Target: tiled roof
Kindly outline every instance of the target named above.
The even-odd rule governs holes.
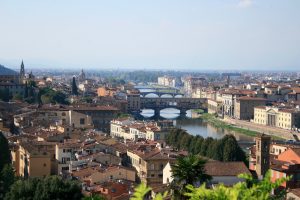
[[[241,100],[247,100],[260,101],[264,101],[268,100],[264,98],[252,97],[247,96],[243,96],[236,99]]]
[[[238,175],[243,173],[250,174],[250,172],[249,170],[243,162],[226,162],[212,161],[208,161],[205,166],[206,173],[209,175],[214,176],[238,176]]]

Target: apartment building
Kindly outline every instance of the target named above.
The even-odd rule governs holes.
[[[168,120],[154,122],[136,121],[131,118],[125,118],[123,119],[115,119],[111,121],[111,126],[110,130],[111,130],[110,134],[112,137],[116,137],[131,140],[146,139],[155,141],[156,140],[164,140],[169,131],[173,126],[173,122]]]
[[[115,94],[116,96],[117,90],[116,88],[100,87],[97,89],[97,93],[99,97],[104,97],[108,96],[113,97]]]
[[[161,76],[163,77],[158,77],[158,85],[161,85],[171,87],[176,87],[176,79],[175,77],[165,76]]]
[[[222,111],[223,109],[223,114],[228,116],[233,117],[234,115],[234,111],[236,99],[242,96],[244,96],[244,94],[238,90],[229,90],[227,91],[222,91],[221,94],[222,102],[223,106]]]
[[[251,97],[246,96],[242,96],[235,99],[234,116],[236,119],[245,120],[249,120],[254,118],[254,108],[258,106],[262,106],[266,105],[266,102],[267,100],[263,98]]]
[[[29,126],[36,121],[41,124],[57,124],[68,125],[74,128],[95,128],[105,132],[109,132],[110,125],[110,121],[118,115],[119,109],[115,107],[111,106],[96,106],[76,105],[72,106],[47,104],[37,108],[33,108],[31,111],[14,116],[14,122],[17,127],[21,125],[27,125]]]
[[[71,176],[81,181],[84,188],[88,187],[90,188],[98,184],[101,184],[105,182],[112,181],[121,180],[125,180],[135,182],[136,180],[136,173],[134,169],[132,168],[125,167],[121,166],[111,166],[107,167],[95,166],[91,166],[89,167],[83,168],[78,170],[72,171]]]
[[[58,174],[56,172],[57,164],[55,158],[55,144],[46,142],[28,141],[20,141],[14,144],[11,148],[12,161],[15,172],[17,176],[26,177],[43,177],[51,175]]]
[[[136,169],[139,179],[143,182],[148,185],[157,184],[163,184],[163,170],[168,162],[173,164],[178,156],[186,156],[188,152],[181,151],[181,152],[168,148],[162,148],[159,143],[155,142],[148,141],[143,143],[137,144],[127,150],[127,157],[128,155],[130,165]]]
[[[201,77],[187,77],[183,79],[184,88],[185,96],[190,97],[191,97],[194,91],[198,88],[204,87],[208,86],[208,83],[205,78]]]
[[[70,166],[69,166],[71,161],[76,159],[75,154],[76,153],[80,151],[81,147],[81,142],[79,142],[76,140],[66,140],[62,143],[60,143],[56,144],[55,153],[55,157],[57,161],[58,165],[57,172],[59,174],[68,173],[70,168]]]
[[[208,113],[213,114],[221,113],[222,111],[222,101],[217,101],[212,99],[208,99],[207,101]]]
[[[126,98],[128,105],[127,110],[130,111],[140,111],[140,105],[141,107],[140,98],[140,94],[138,90],[132,90],[127,92]]]
[[[141,181],[148,185],[151,184],[158,184],[163,182],[163,170],[165,166],[168,162],[174,162],[176,158],[171,158],[166,154],[165,154],[158,149],[156,148],[145,149],[147,148],[143,149],[127,151],[127,155],[129,158],[131,165],[132,166],[136,169],[139,177]]]

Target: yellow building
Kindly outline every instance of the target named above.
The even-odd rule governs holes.
[[[138,176],[141,181],[142,182],[148,185],[155,184],[162,184],[163,182],[163,170],[165,166],[168,162],[174,162],[175,158],[168,155],[157,148],[153,148],[147,147],[143,150],[133,150],[127,151],[127,155],[129,158],[131,164],[137,171]]]
[[[56,164],[54,154],[54,145],[50,143],[40,142],[35,142],[31,141],[29,142],[25,142],[21,141],[13,146],[11,150],[12,160],[13,166],[15,170],[17,176],[26,177],[43,177],[55,174],[56,168]]]
[[[212,99],[208,99],[207,104],[208,109],[208,113],[212,114],[221,113],[222,111],[222,101],[216,101]]]
[[[99,97],[108,96],[114,97],[112,96],[116,95],[117,90],[114,88],[103,87],[99,87],[97,90],[97,93]]]
[[[83,185],[90,186],[94,186],[95,184],[99,184],[110,181],[117,180],[126,180],[134,182],[136,181],[136,173],[134,169],[126,167],[120,166],[110,166],[106,168],[96,167],[89,167],[80,169],[72,172],[72,176],[78,179],[82,182],[83,182]]]
[[[299,128],[300,126],[300,111],[299,111],[295,109],[288,109],[272,107],[263,106],[259,106],[254,108],[254,118],[253,122],[259,124],[263,125],[272,126],[285,129],[290,130],[294,128]]]

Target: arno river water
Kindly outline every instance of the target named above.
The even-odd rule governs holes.
[[[208,137],[216,138],[218,139],[222,138],[225,134],[233,134],[239,142],[242,147],[248,147],[252,144],[246,144],[249,142],[253,142],[254,138],[249,136],[229,131],[223,129],[217,128],[201,119],[197,118],[192,118],[192,112],[191,110],[187,111],[187,113],[185,117],[180,117],[179,112],[180,114],[180,111],[176,109],[172,108],[167,108],[160,111],[160,117],[164,119],[166,119],[173,120],[174,126],[184,129],[189,133],[193,135],[200,135],[205,138]],[[143,110],[142,110],[141,114],[145,120],[148,119],[154,115],[154,110],[145,109]],[[153,95],[155,94],[150,94],[146,96],[149,97],[157,97]]]
[[[198,118],[193,120],[192,116],[192,112],[191,110],[187,111],[186,117],[182,118],[179,114],[180,111],[176,109],[170,108],[166,108],[168,109],[161,110],[160,114],[161,118],[173,120],[174,126],[184,129],[189,133],[193,135],[200,135],[205,138],[208,137],[216,138],[218,139],[222,138],[225,134],[230,134],[228,133],[234,134],[237,139],[237,140],[248,141],[253,141],[253,138],[249,136],[232,132],[228,132],[227,130],[216,128],[203,120]],[[154,111],[152,110],[144,109],[141,114],[144,118],[145,119],[152,117],[154,115]]]

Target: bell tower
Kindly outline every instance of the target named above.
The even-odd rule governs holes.
[[[265,173],[269,170],[270,164],[270,149],[271,137],[267,135],[263,134],[261,134],[255,138],[256,142],[256,172],[259,179],[262,179],[265,175]]]
[[[20,83],[24,83],[23,82],[25,78],[25,69],[23,61],[23,59],[21,64],[19,78],[20,76]]]

